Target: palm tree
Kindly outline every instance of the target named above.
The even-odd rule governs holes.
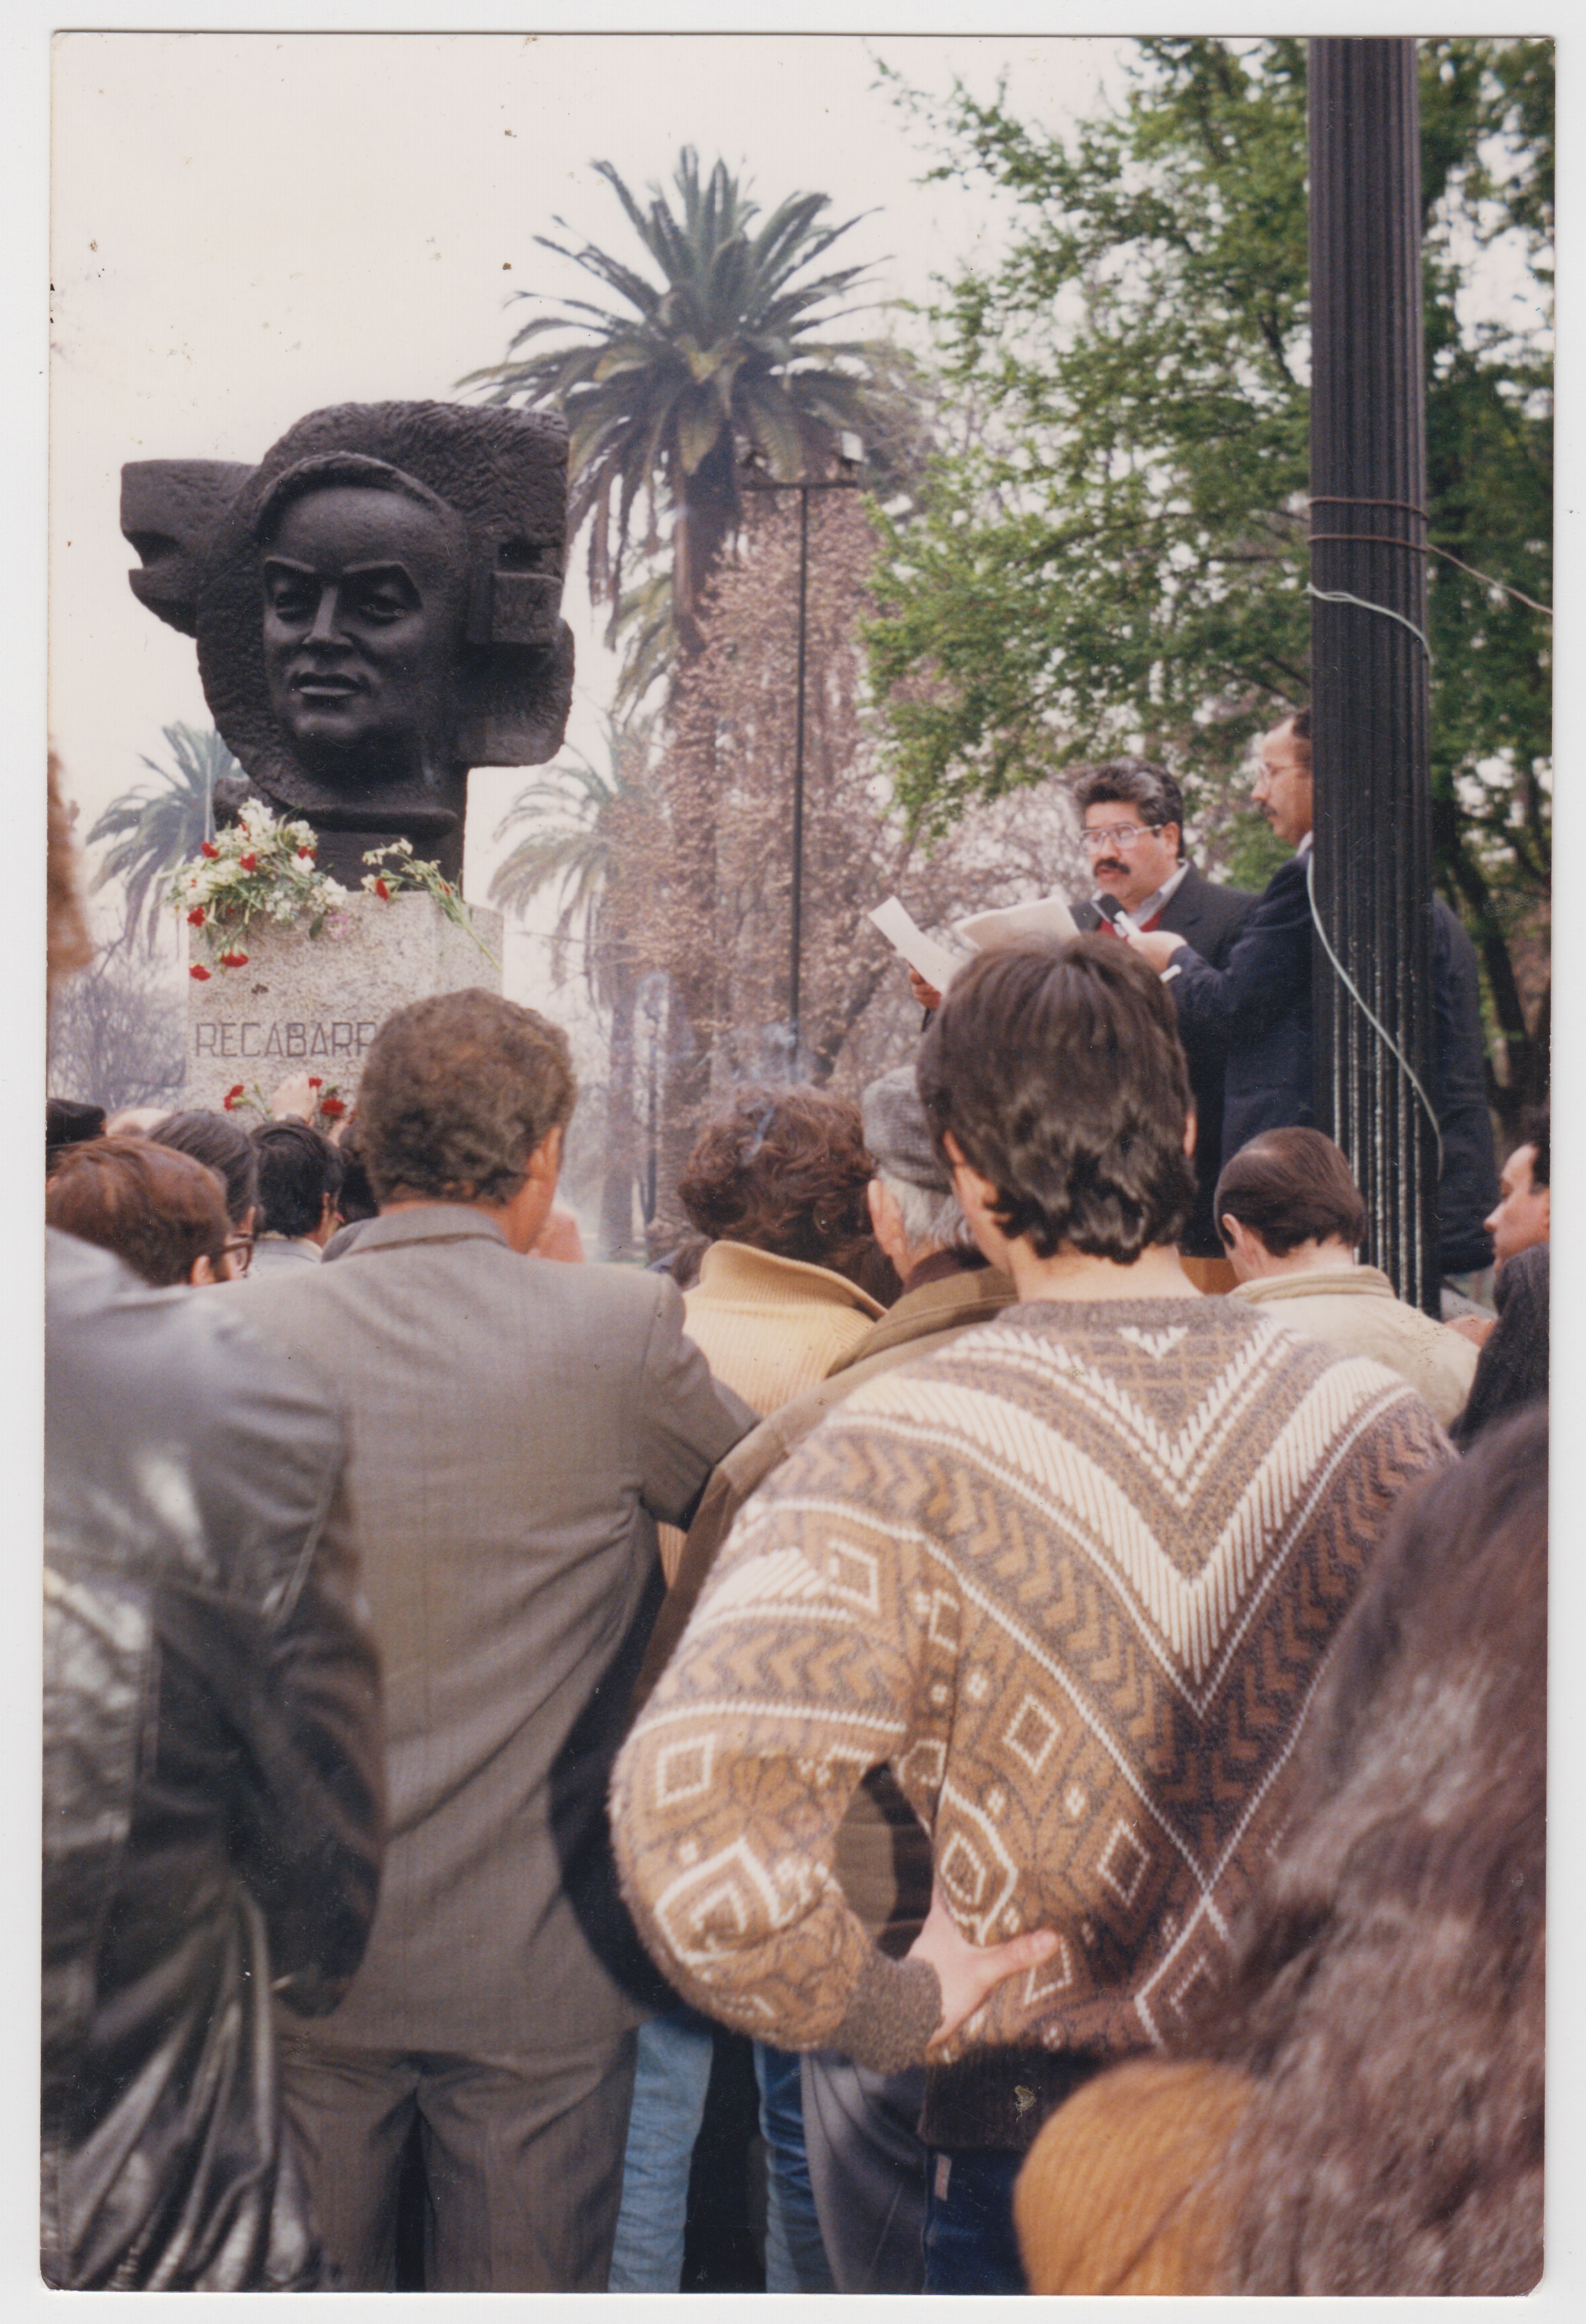
[[[496,830],[497,841],[519,826],[523,834],[491,879],[490,900],[521,912],[547,889],[556,891],[558,909],[552,937],[554,974],[561,981],[568,945],[582,944],[584,978],[593,1000],[610,1012],[607,1130],[599,1243],[602,1257],[613,1259],[632,1256],[632,1195],[638,1159],[633,1107],[635,1014],[641,967],[638,931],[655,804],[651,782],[652,721],[637,720],[625,726],[606,722],[609,771],[604,774],[576,752],[574,762],[555,765],[521,789]]]
[[[552,406],[565,413],[571,428],[572,530],[593,514],[588,552],[591,595],[619,604],[633,510],[642,494],[649,510],[646,551],[659,549],[659,517],[674,516],[671,568],[678,646],[686,661],[699,651],[698,612],[708,579],[741,515],[739,452],[751,451],[782,478],[827,462],[843,430],[863,430],[870,410],[869,343],[825,336],[855,308],[832,308],[863,283],[861,266],[813,275],[808,272],[858,220],[825,225],[825,195],[790,195],[768,219],[719,160],[703,186],[695,149],[684,147],[674,177],[681,215],[656,185],[644,209],[609,161],[594,164],[614,191],[659,281],[586,242],[580,249],[539,235],[536,240],[616,293],[629,312],[576,299],[523,325],[502,362],[469,374],[459,385],[488,385],[487,401]],[[561,334],[560,343],[523,353],[547,334]]]
[[[89,846],[114,841],[93,881],[96,890],[115,879],[126,883],[124,935],[133,938],[146,908],[145,943],[152,950],[166,899],[165,878],[198,853],[201,843],[214,836],[214,785],[225,777],[245,780],[242,768],[214,729],[198,730],[179,723],[161,730],[175,762],[174,770],[141,753],[141,762],[160,779],[161,788],[143,784],[116,797],[104,810],[87,836]]]

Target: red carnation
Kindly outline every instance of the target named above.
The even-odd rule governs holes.
[[[220,852],[217,846],[207,841],[200,844],[200,854],[208,859],[215,860],[218,858]]]
[[[381,878],[377,878],[374,883],[373,892],[383,900],[391,900],[391,891],[385,881]]]
[[[206,917],[205,907],[196,906],[189,910],[187,916],[188,925],[200,927],[204,924]]]
[[[240,869],[251,873],[257,869],[258,859],[256,853],[251,853],[242,855],[239,859]]]
[[[333,1094],[327,1094],[320,1102],[318,1110],[323,1117],[328,1119],[340,1118],[346,1111],[344,1102]]]
[[[220,955],[221,965],[234,969],[247,964],[248,955],[240,950],[231,950]]]
[[[189,969],[189,975],[194,979],[199,981],[209,981],[211,974],[211,971],[201,964],[193,964]]]
[[[309,1085],[311,1089],[318,1089],[323,1087],[323,1077],[308,1076]]]
[[[233,1086],[226,1094],[223,1100],[224,1109],[227,1111],[234,1110],[236,1103],[244,1094],[245,1085],[239,1084]]]

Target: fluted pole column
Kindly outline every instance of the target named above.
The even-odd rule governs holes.
[[[1429,674],[1426,635],[1425,456],[1416,42],[1409,39],[1319,39],[1309,43],[1312,583],[1312,608],[1314,890],[1320,920],[1339,967],[1314,944],[1316,1116],[1348,1154],[1369,1207],[1369,1256],[1412,1305],[1437,1313],[1436,1140],[1402,1057],[1431,1097],[1433,1041],[1431,831],[1428,782]],[[1340,966],[1366,1005],[1350,996]]]

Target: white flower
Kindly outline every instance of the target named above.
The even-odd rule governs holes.
[[[264,835],[273,828],[273,819],[267,806],[262,801],[250,799],[243,801],[240,810],[240,823],[249,835],[256,839]]]
[[[343,905],[350,900],[350,891],[332,876],[325,875],[322,891],[323,899],[335,905]]]

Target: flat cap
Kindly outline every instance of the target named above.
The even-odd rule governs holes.
[[[939,1196],[952,1193],[952,1181],[934,1148],[930,1130],[917,1093],[915,1068],[909,1065],[895,1070],[871,1083],[862,1093],[861,1103],[866,1145],[881,1173]]]

